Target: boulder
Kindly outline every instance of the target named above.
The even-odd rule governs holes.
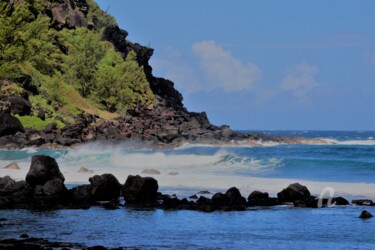
[[[13,135],[17,133],[18,132],[25,132],[25,130],[20,121],[15,117],[9,114],[5,113],[1,114],[0,115],[0,136]]]
[[[253,191],[249,196],[247,205],[250,206],[275,206],[280,204],[278,198],[270,198],[268,193],[267,192]]]
[[[248,201],[254,200],[258,200],[267,199],[269,198],[269,194],[267,192],[253,191],[248,197]]]
[[[74,205],[79,207],[82,208],[89,208],[91,203],[91,189],[90,185],[82,185],[75,187],[69,191],[70,193],[71,199]]]
[[[212,197],[212,199],[211,201],[213,206],[217,208],[221,208],[228,205],[229,201],[229,198],[224,194],[220,192],[219,193],[215,193]]]
[[[367,211],[365,210],[363,210],[360,216],[359,217],[359,218],[364,219],[368,219],[373,217],[373,215]]]
[[[32,106],[30,102],[22,97],[17,95],[11,95],[9,96],[5,96],[0,99],[3,101],[5,101],[10,103],[10,110],[12,114],[17,114],[22,116],[26,115],[30,115],[31,113]]]
[[[142,177],[138,175],[134,176],[133,175],[129,175],[121,191],[122,194],[127,204],[138,203],[151,202],[156,200],[157,192],[158,188],[158,184],[156,180],[150,177]]]
[[[41,185],[43,186],[46,182],[54,179],[58,179],[62,181],[62,182],[66,181],[63,175],[60,171],[59,167],[55,159],[51,157],[44,155],[37,155],[32,157],[32,160],[31,165],[29,171],[26,176],[26,180],[30,185],[34,187],[37,185]]]
[[[104,174],[102,175],[96,175],[90,178],[89,177],[90,187],[90,199],[93,201],[107,201],[116,200],[118,199],[120,195],[121,185],[116,178],[116,177],[111,174]]]
[[[277,195],[280,202],[294,202],[300,200],[300,201],[304,201],[310,198],[310,193],[306,186],[304,186],[298,183],[293,183],[295,184],[291,184],[285,189],[284,189],[280,192]]]
[[[349,205],[349,201],[342,197],[334,197],[332,200],[332,202],[336,205],[342,206]]]
[[[228,198],[229,211],[230,210],[245,210],[246,208],[246,199],[243,197],[242,196],[240,192],[236,187],[231,187],[233,188],[228,189],[225,194]]]
[[[62,194],[67,191],[67,190],[62,180],[60,179],[55,179],[47,181],[45,184],[44,184],[42,189],[43,189],[44,194],[48,196],[54,196]]]

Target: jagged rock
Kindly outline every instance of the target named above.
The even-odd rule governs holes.
[[[18,132],[25,132],[25,130],[20,121],[15,117],[9,114],[5,113],[1,114],[0,115],[0,136],[13,135],[17,133]]]
[[[365,210],[363,210],[360,216],[359,217],[359,218],[364,219],[368,219],[373,217],[373,215],[367,211]]]
[[[4,169],[7,169],[20,170],[20,168],[16,162],[13,162],[4,167]]]
[[[291,184],[285,189],[284,189],[280,192],[277,195],[280,202],[294,202],[299,200],[302,201],[309,199],[310,197],[311,196],[309,191],[306,186],[304,186],[298,183],[293,183],[295,184]]]
[[[60,171],[59,167],[55,159],[51,157],[44,155],[37,155],[32,157],[32,160],[30,168],[28,174],[27,172],[26,180],[30,185],[35,187],[37,185],[43,185],[48,181],[55,179],[59,179],[64,183],[65,179],[63,175]]]
[[[17,95],[11,95],[9,96],[4,96],[0,98],[0,100],[11,103],[10,104],[10,110],[12,114],[17,114],[22,116],[26,115],[30,115],[31,113],[32,106],[30,102],[22,97]]]
[[[143,169],[142,174],[155,175],[159,175],[161,174],[160,171],[153,169],[145,169],[147,170],[144,170]]]
[[[156,180],[150,177],[142,177],[138,175],[137,176],[129,175],[121,191],[122,194],[127,204],[139,204],[152,202],[156,200],[156,197],[158,188],[158,184]]]

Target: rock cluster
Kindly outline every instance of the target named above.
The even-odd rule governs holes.
[[[109,210],[120,206],[119,198],[123,197],[126,207],[172,209],[184,209],[208,212],[217,211],[241,211],[253,206],[272,206],[288,204],[300,207],[318,208],[333,205],[349,205],[348,201],[340,196],[329,199],[320,199],[311,195],[306,187],[298,183],[291,184],[276,195],[279,197],[269,197],[268,193],[257,191],[253,191],[246,200],[236,187],[231,187],[224,193],[214,193],[210,199],[211,192],[206,191],[200,192],[187,198],[179,199],[174,195],[169,195],[158,192],[158,183],[153,177],[129,176],[123,185],[111,174],[96,175],[88,179],[90,184],[77,186],[69,190],[64,185],[64,178],[55,159],[44,155],[37,155],[32,157],[31,165],[25,181],[14,181],[8,176],[0,178],[0,209],[19,208],[35,208],[40,209],[63,208],[88,208],[93,205],[100,205]],[[370,200],[352,200],[353,204],[364,206],[372,206],[375,204]]]

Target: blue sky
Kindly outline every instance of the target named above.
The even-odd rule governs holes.
[[[192,111],[206,111],[211,122],[218,125],[227,124],[236,129],[345,130],[375,130],[375,1],[371,0],[327,0],[304,1],[294,0],[284,1],[222,0],[208,1],[145,0],[131,1],[109,0],[96,0],[102,9],[107,11],[115,17],[120,27],[129,32],[128,40],[150,46],[155,49],[154,55],[150,62],[153,68],[154,75],[170,79],[175,82],[175,87],[183,94],[185,106]]]

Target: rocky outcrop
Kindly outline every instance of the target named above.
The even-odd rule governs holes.
[[[247,205],[250,206],[273,206],[280,205],[278,198],[271,198],[267,192],[253,191],[248,197],[247,201]]]
[[[20,121],[15,117],[9,114],[5,113],[1,114],[0,115],[0,137],[3,136],[13,135],[17,133],[18,132],[25,132],[25,130]]]
[[[47,182],[55,179],[59,180],[63,183],[65,179],[63,175],[60,171],[59,167],[55,159],[51,157],[44,155],[37,155],[32,157],[32,160],[31,165],[26,177],[26,180],[30,185],[34,187],[37,185],[43,185]]]
[[[56,29],[60,29],[65,28],[72,29],[78,27],[89,27],[89,23],[87,17],[86,17],[89,7],[85,0],[76,0],[72,1],[68,0],[60,0],[56,6],[51,9],[50,14],[54,22],[53,27]]]
[[[22,116],[26,115],[30,115],[31,113],[32,106],[30,102],[26,99],[18,95],[7,95],[9,96],[4,96],[0,97],[0,100],[4,102],[8,102],[10,105],[10,112],[13,114],[17,114]]]

